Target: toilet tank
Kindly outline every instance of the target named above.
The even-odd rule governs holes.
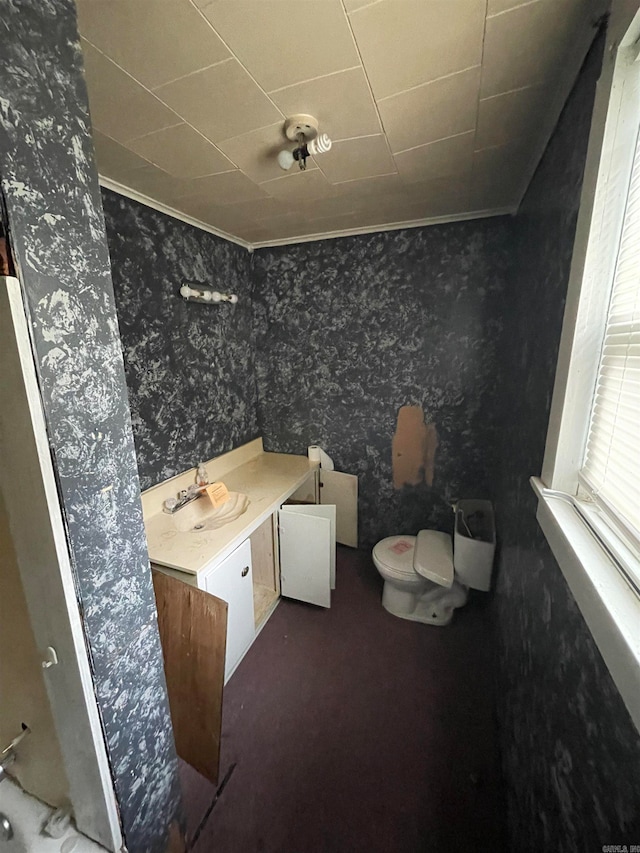
[[[454,543],[454,566],[457,578],[462,584],[475,589],[486,591],[490,590],[491,576],[495,551],[495,523],[492,502],[484,500],[465,499],[458,501],[455,508]]]

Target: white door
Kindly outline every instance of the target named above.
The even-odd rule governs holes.
[[[70,799],[78,829],[110,850],[120,850],[122,842],[117,807],[79,611],[43,411],[19,282],[16,278],[0,277],[0,486],[3,493],[16,556],[36,642],[47,665],[43,671],[56,729],[67,771]],[[54,649],[57,663],[49,665],[54,660],[48,648]]]
[[[225,684],[229,678],[255,638],[255,629],[253,595],[253,587],[250,540],[246,540],[205,578],[205,590],[228,603],[226,652],[225,659]]]
[[[357,549],[358,539],[358,476],[321,468],[319,472],[320,478],[320,503],[324,505],[336,505],[336,538],[337,542]]]
[[[335,527],[336,523],[335,506],[287,505],[278,512],[279,522],[281,588],[282,596],[330,608],[331,589],[335,587]]]

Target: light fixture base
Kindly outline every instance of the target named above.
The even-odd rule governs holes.
[[[297,142],[299,134],[304,134],[305,142],[308,142],[316,138],[318,134],[318,120],[312,116],[304,114],[298,114],[288,117],[285,122],[284,130],[288,139],[293,142]]]

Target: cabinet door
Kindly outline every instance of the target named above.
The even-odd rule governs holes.
[[[339,543],[356,548],[358,543],[358,480],[358,476],[320,468],[320,503],[324,505],[336,505],[336,539]]]
[[[331,588],[335,587],[335,506],[283,506],[279,512],[281,595],[325,607],[330,607]]]
[[[228,603],[226,656],[225,661],[225,684],[255,637],[251,552],[250,541],[246,540],[205,578],[205,587],[208,592]]]
[[[217,784],[221,734],[222,700],[227,618],[227,603],[154,568],[153,581],[157,605],[159,629],[163,652],[166,681],[177,754],[213,783]]]

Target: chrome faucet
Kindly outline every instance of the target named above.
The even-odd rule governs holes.
[[[25,736],[30,733],[30,728],[24,723],[22,723],[22,732],[18,735],[4,748],[0,754],[0,783],[9,776],[6,769],[16,761],[16,748]]]
[[[194,484],[189,486],[186,490],[181,490],[178,494],[177,498],[169,498],[164,501],[163,511],[172,515],[189,503],[199,498],[203,492],[204,488]]]

